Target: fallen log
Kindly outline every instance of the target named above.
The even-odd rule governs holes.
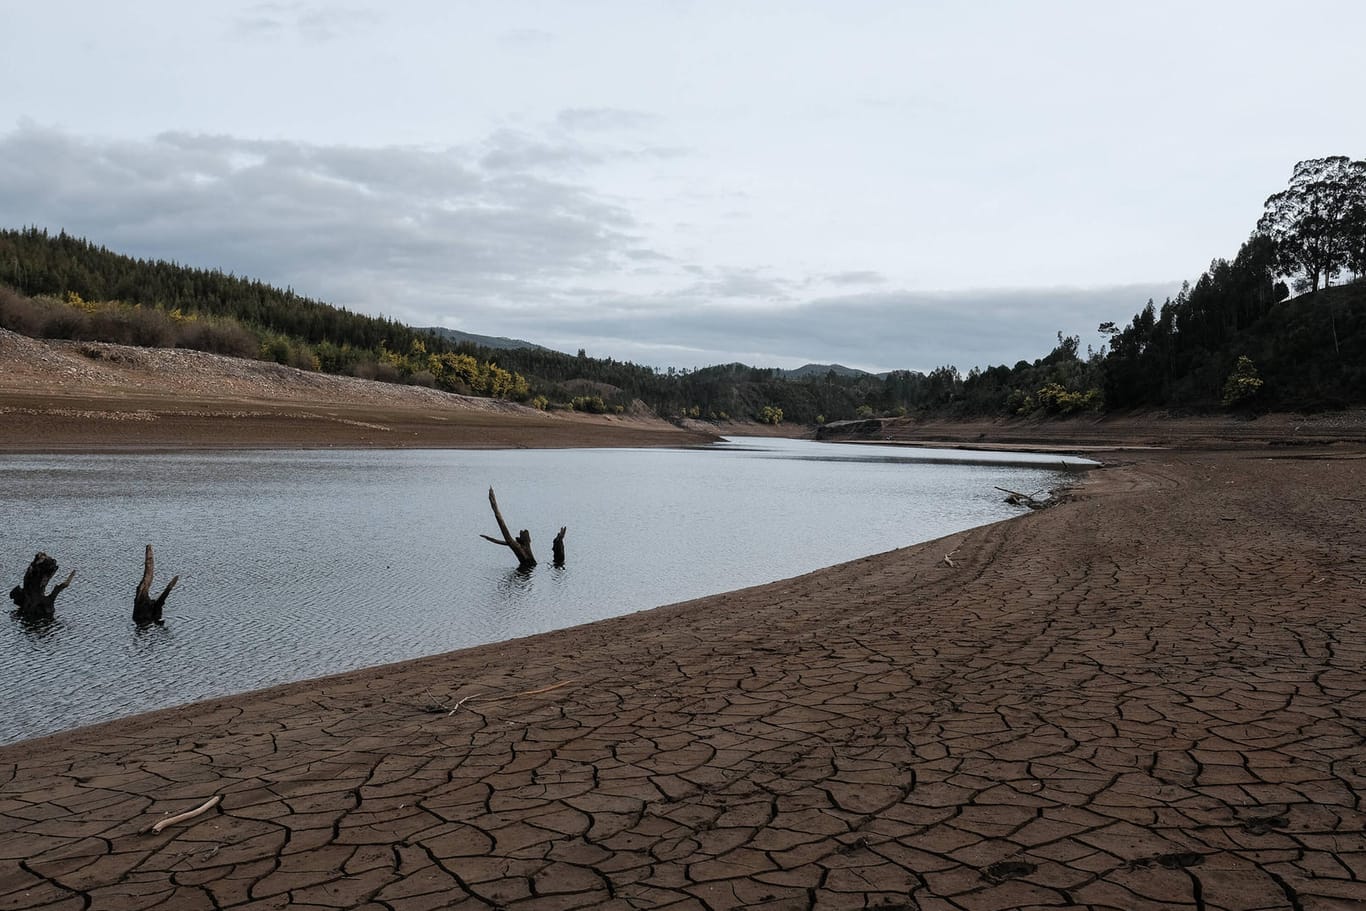
[[[154,558],[152,545],[147,543],[145,552],[144,573],[134,596],[133,619],[138,625],[163,624],[163,609],[166,599],[179,581],[179,576],[174,576],[158,597],[154,599],[149,595],[154,575]]]
[[[528,530],[522,529],[516,538],[513,537],[500,511],[493,488],[489,488],[489,501],[497,523],[502,536],[502,540],[483,534],[479,536],[492,543],[508,547],[518,559],[520,569],[526,570],[536,566],[537,562],[531,548],[531,538]]]
[[[52,588],[50,592],[45,590],[58,569],[58,561],[44,553],[38,552],[26,570],[21,585],[11,589],[10,598],[17,606],[17,612],[23,620],[51,620],[55,613],[55,599],[74,580],[75,570],[71,572],[65,580]]]

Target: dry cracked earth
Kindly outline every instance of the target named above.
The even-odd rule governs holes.
[[[1154,457],[1105,472],[1077,499],[1038,514],[772,585],[529,639],[178,709],[0,749],[0,909],[566,908],[789,909],[1345,909],[1366,907],[1366,493],[1366,458],[1339,452],[1320,459],[1217,454]],[[214,794],[223,802],[199,817],[144,835],[148,823],[196,807]]]

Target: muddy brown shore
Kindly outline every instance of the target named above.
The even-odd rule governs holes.
[[[146,715],[0,749],[0,909],[461,908],[1348,909],[1366,907],[1366,452],[1340,445],[1323,450],[1124,454],[1065,504],[991,526],[773,584],[544,635]],[[222,804],[154,835],[142,830],[217,796]]]

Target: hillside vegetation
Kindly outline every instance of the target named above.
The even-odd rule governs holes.
[[[873,375],[838,367],[786,371],[730,363],[693,370],[660,370],[614,359],[574,355],[500,339],[485,345],[347,310],[235,275],[124,256],[85,240],[34,228],[0,231],[0,327],[38,337],[112,341],[145,346],[180,347],[268,360],[308,369],[524,401],[540,408],[566,408],[601,413],[648,409],[664,417],[813,424],[875,415],[959,417],[1078,414],[1145,408],[1184,410],[1322,410],[1366,402],[1366,286],[1359,279],[1331,288],[1333,280],[1366,272],[1366,163],[1335,157],[1297,163],[1288,188],[1270,197],[1256,230],[1231,260],[1216,259],[1205,273],[1160,305],[1150,300],[1127,323],[1103,322],[1104,347],[1082,352],[1079,337],[1062,334],[1043,358],[961,371],[954,365]],[[1291,299],[1290,287],[1306,292]]]

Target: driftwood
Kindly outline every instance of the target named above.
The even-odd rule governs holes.
[[[1024,506],[1035,510],[1044,508],[1049,505],[1049,501],[1045,500],[1039,500],[1033,495],[1010,490],[1002,487],[997,486],[994,488],[1009,495],[1005,498],[1005,502],[1011,505]]]
[[[58,561],[42,552],[36,554],[24,575],[22,583],[11,590],[10,598],[17,606],[17,612],[22,620],[51,620],[55,612],[55,599],[74,580],[75,570],[71,572],[65,580],[52,588],[50,592],[45,590],[58,569]]]
[[[152,544],[147,544],[145,552],[144,573],[136,591],[134,599],[133,616],[134,622],[141,625],[150,624],[162,624],[163,607],[166,599],[179,581],[179,576],[174,576],[159,596],[154,599],[149,595],[154,575],[154,560]]]
[[[520,569],[526,570],[536,566],[537,562],[531,549],[531,538],[529,533],[526,529],[522,529],[516,538],[512,536],[498,506],[494,490],[490,486],[489,493],[489,501],[502,536],[502,540],[486,535],[479,536],[492,543],[508,547],[518,559]]]
[[[220,803],[223,795],[215,795],[196,808],[161,820],[143,830],[143,832],[155,834],[172,825],[188,821],[205,813]]]
[[[483,701],[489,702],[499,702],[529,696],[544,694],[570,685],[575,682],[577,678],[570,679],[546,686],[513,694],[488,698]]]
[[[433,699],[425,705],[413,706],[428,714],[440,714],[453,715],[467,703],[473,700],[479,700],[483,702],[501,702],[524,697],[538,695],[555,691],[573,684],[577,678],[571,679],[531,690],[500,696],[487,697],[482,693],[476,693],[465,696],[453,704],[442,703]],[[429,700],[431,695],[428,690]]]
[[[564,539],[567,529],[566,527],[561,527],[552,542],[553,563],[556,567],[565,565],[565,556]]]

